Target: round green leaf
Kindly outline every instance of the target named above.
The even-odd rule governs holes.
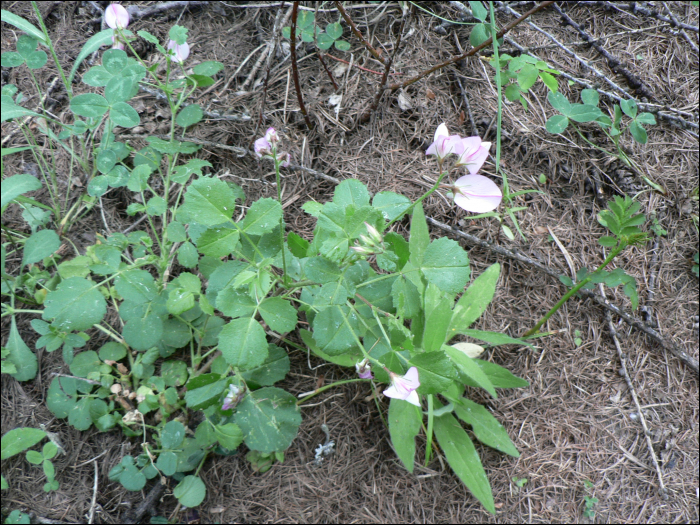
[[[175,453],[171,452],[162,452],[159,456],[156,462],[157,468],[161,471],[163,475],[168,476],[172,476],[176,472],[177,464],[177,457]]]
[[[268,355],[268,347],[264,330],[253,317],[235,319],[224,326],[219,334],[219,348],[227,363],[246,371],[263,363]]]
[[[112,49],[105,51],[102,57],[102,64],[106,70],[114,76],[118,75],[123,70],[127,64],[128,57],[125,51],[117,49]]]
[[[25,59],[18,53],[14,52],[7,52],[2,54],[0,58],[2,67],[16,67],[20,66],[24,63]]]
[[[46,64],[48,57],[46,53],[42,50],[36,51],[27,57],[26,60],[27,67],[31,69],[38,69],[42,67]]]
[[[35,51],[38,43],[36,39],[28,35],[24,34],[18,38],[16,46],[17,51],[22,57],[27,58]]]
[[[106,99],[100,95],[92,93],[88,93],[75,96],[70,103],[70,107],[74,114],[85,117],[93,118],[100,117],[108,111],[109,105]]]
[[[457,293],[461,292],[469,279],[470,272],[469,267],[469,261],[466,251],[460,247],[457,242],[446,238],[441,238],[432,242],[428,247],[425,252],[421,269],[426,279],[445,292]]]
[[[90,69],[83,75],[82,79],[83,83],[87,84],[94,87],[101,87],[106,86],[107,82],[114,77],[103,67],[105,66],[95,66]]]
[[[32,447],[46,437],[46,432],[40,429],[26,427],[28,428],[18,428],[10,430],[2,436],[1,443],[1,459],[4,460]]]
[[[127,351],[124,345],[113,341],[105,343],[100,349],[99,352],[99,356],[102,361],[110,360],[114,361],[118,361],[122,359],[126,356]]]
[[[164,449],[177,449],[182,443],[185,436],[185,428],[183,424],[176,420],[172,420],[165,425],[161,435],[161,444]]]
[[[343,28],[339,22],[335,22],[327,25],[326,28],[326,32],[331,39],[336,40],[342,36],[343,32]]]
[[[135,109],[125,102],[116,102],[111,108],[110,117],[116,125],[126,128],[131,128],[137,126],[140,122],[140,118]]]
[[[202,120],[203,116],[203,112],[201,108],[198,104],[191,104],[180,111],[176,118],[176,124],[182,127],[187,127],[192,125]]]
[[[117,161],[117,157],[115,152],[110,149],[100,151],[97,157],[96,166],[101,174],[107,174],[115,165]]]
[[[156,315],[150,315],[141,319],[130,319],[124,326],[122,334],[126,343],[134,349],[144,351],[156,345],[161,338],[163,330],[163,323],[161,318]]]
[[[84,378],[88,378],[91,373],[95,372],[99,373],[102,362],[99,358],[97,353],[93,351],[86,351],[76,355],[70,366],[71,373],[75,376]]]
[[[478,46],[484,42],[489,39],[489,33],[486,28],[485,24],[476,24],[473,28],[470,34],[470,41],[471,45],[475,47]]]
[[[206,61],[199,64],[193,68],[193,73],[199,75],[212,76],[224,69],[224,64],[220,62],[216,61]]]
[[[545,127],[548,132],[555,134],[559,134],[563,132],[567,128],[569,121],[567,117],[563,115],[555,115],[546,121]]]
[[[126,466],[119,477],[120,482],[127,490],[134,491],[141,490],[145,485],[147,481],[145,475],[141,472],[133,465]]]
[[[130,99],[133,88],[133,82],[131,78],[120,75],[112,78],[108,81],[105,87],[105,97],[110,104],[114,104],[118,102],[124,102]]]
[[[250,449],[269,454],[269,453],[286,450],[296,436],[301,420],[301,416],[294,395],[275,387],[265,387],[250,393],[246,395],[236,409],[235,422],[243,432],[246,444]]]
[[[195,507],[202,503],[206,494],[206,487],[202,480],[198,477],[193,475],[188,475],[174,488],[173,493],[180,503],[182,505],[190,508]]]

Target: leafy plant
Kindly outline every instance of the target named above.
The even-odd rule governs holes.
[[[696,264],[693,264],[691,270],[696,277],[700,278],[700,252],[696,252],[693,257],[692,261]]]
[[[598,498],[593,497],[586,494],[584,497],[584,504],[583,517],[591,520],[595,518],[595,509],[599,502]],[[589,481],[585,479],[584,484],[586,491],[591,491],[593,484]]]
[[[325,31],[315,24],[315,15],[313,11],[300,10],[297,16],[296,37],[307,43],[315,42],[318,48],[322,50],[328,50],[333,46],[340,51],[347,51],[351,48],[349,42],[341,39],[343,33],[343,29],[339,21],[326,25]],[[282,28],[282,36],[288,40],[291,36],[291,26]]]
[[[577,347],[580,346],[581,346],[582,342],[581,334],[580,330],[576,329],[574,332],[574,342]]]
[[[136,438],[142,449],[121,459],[108,476],[129,490],[141,490],[151,478],[171,477],[178,483],[172,492],[184,507],[198,506],[207,495],[199,473],[208,456],[233,454],[245,443],[253,469],[261,472],[282,461],[301,424],[299,404],[332,384],[300,400],[276,385],[290,370],[286,350],[268,341],[268,333],[292,348],[305,348],[286,337],[304,317],[310,330],[297,330],[306,348],[324,360],[346,367],[358,366],[359,380],[392,383],[383,393],[390,398],[388,425],[392,443],[403,464],[412,472],[415,460],[415,438],[422,429],[427,439],[425,462],[438,446],[455,473],[490,512],[496,512],[491,489],[464,422],[480,442],[516,457],[520,455],[505,431],[488,410],[464,396],[465,386],[484,388],[495,400],[498,388],[524,387],[529,384],[497,365],[475,358],[484,348],[451,341],[460,334],[493,345],[527,343],[503,334],[470,329],[494,296],[501,267],[496,263],[472,281],[468,253],[455,241],[445,238],[431,240],[421,203],[451,170],[443,171],[434,187],[416,202],[388,190],[371,196],[366,186],[353,178],[338,185],[329,203],[307,202],[302,208],[317,220],[311,240],[286,230],[281,202],[280,170],[291,160],[273,127],[255,142],[255,154],[275,165],[278,199],[262,198],[241,209],[246,197],[240,186],[205,174],[210,163],[191,157],[200,147],[175,136],[203,119],[202,108],[185,102],[200,88],[212,85],[223,64],[205,61],[187,72],[182,65],[188,54],[187,29],[174,25],[167,48],[146,30],[137,33],[166,56],[164,75],[145,65],[135,53],[125,20],[115,26],[113,49],[102,53],[102,63],[85,71],[82,82],[101,91],[71,96],[72,125],[55,120],[41,130],[47,142],[74,155],[73,140],[82,150],[76,166],[88,179],[86,198],[94,202],[116,188],[125,188],[135,196],[126,213],[146,217],[146,230],[98,236],[96,243],[72,258],[56,253],[64,231],[43,228],[38,218],[28,222],[34,233],[11,232],[2,248],[3,317],[12,316],[4,364],[17,380],[30,380],[36,375],[36,357],[17,332],[15,315],[34,314],[31,326],[40,336],[35,347],[61,351],[70,374],[53,378],[46,399],[48,410],[77,429],[121,430],[126,438]],[[486,177],[476,174],[489,152],[479,139],[448,136],[435,135],[441,172],[445,156],[454,153],[469,172],[451,185],[457,206],[493,210],[500,202],[500,189]],[[166,96],[172,119],[169,138],[147,137],[147,146],[139,150],[118,141],[113,128],[139,125],[140,117],[130,104],[141,81],[158,86]],[[3,183],[2,206],[27,204],[24,194],[42,187],[31,175],[15,174]],[[3,97],[3,120],[41,116]],[[50,490],[55,484],[49,465],[55,450],[48,446],[27,458],[44,466]],[[409,239],[389,230],[390,225],[412,213]],[[17,276],[5,272],[5,257],[23,255]],[[304,14],[301,37],[314,23]],[[121,48],[128,46],[135,59]]]
[[[14,456],[26,450],[31,448],[48,436],[44,430],[28,427],[23,427],[10,430],[2,436],[0,448],[1,449],[0,458],[4,460]],[[2,490],[8,489],[9,486],[3,474],[1,478]],[[42,456],[42,461],[45,456],[54,456],[58,449],[56,446],[56,451],[51,455],[51,449],[44,451],[50,453]],[[29,460],[30,456],[27,452],[27,459]],[[45,446],[50,444],[54,446],[53,443],[47,443]]]
[[[534,335],[545,322],[572,296],[580,289],[592,289],[597,283],[603,283],[611,287],[623,286],[623,291],[629,298],[634,310],[638,305],[638,296],[635,279],[620,268],[610,271],[605,270],[608,264],[623,250],[630,245],[644,244],[648,239],[647,234],[638,227],[645,222],[646,218],[643,214],[638,214],[641,205],[628,197],[615,196],[614,200],[608,201],[608,209],[600,212],[597,218],[598,222],[609,230],[614,236],[603,236],[598,241],[601,246],[612,249],[604,261],[594,272],[590,272],[585,266],[576,273],[576,284],[570,277],[563,275],[558,278],[565,285],[571,288],[535,326],[526,332],[525,337]]]

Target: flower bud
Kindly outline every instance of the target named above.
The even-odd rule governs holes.
[[[360,362],[355,364],[356,369],[358,376],[362,379],[373,379],[373,377],[370,366],[369,361],[366,357],[365,359]]]

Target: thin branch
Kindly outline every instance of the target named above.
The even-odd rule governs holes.
[[[451,58],[401,83],[394,84],[390,85],[385,88],[393,91],[407,86],[416,82],[434,72],[442,68],[474,55],[492,43],[492,36],[481,44],[462,54]],[[512,29],[524,21],[528,17],[555,2],[553,0],[549,0],[543,2],[523,15],[521,17],[505,26],[502,30],[497,33],[497,39],[501,38]]]
[[[671,23],[673,25],[680,28],[697,32],[700,30],[698,27],[683,23],[675,23],[672,19],[660,14],[656,9],[650,9],[639,4],[639,2],[633,2],[625,3],[621,2],[613,4],[611,2],[601,1],[579,1],[578,5],[594,5],[602,8],[608,11],[621,11],[619,10],[629,11],[632,13],[638,13],[655,18],[662,21]]]
[[[340,1],[336,1],[335,4],[338,10],[346,22],[350,27],[353,32],[373,56],[383,64],[386,64],[386,60],[382,58],[381,54],[367,41],[349,16]]]
[[[297,17],[299,1],[295,1],[293,4],[290,36],[291,52],[291,58],[293,78],[298,101],[303,116],[308,129],[311,130],[313,126],[312,126],[305,107],[304,105],[298,74],[296,51],[296,39]]]
[[[394,46],[394,50],[390,58],[386,62],[384,72],[373,101],[368,110],[359,118],[359,122],[366,122],[377,108],[384,92],[384,86],[385,86],[389,76],[389,72],[391,68],[400,46],[406,21],[414,9],[412,5],[411,8],[404,10],[399,29],[397,40]]]
[[[679,30],[681,34],[686,40],[694,51],[697,53],[700,51],[697,45],[689,36],[683,28],[680,28]],[[664,8],[674,24],[679,27],[680,23],[673,14],[666,2],[663,2]]]
[[[633,400],[636,407],[638,416],[643,428],[648,450],[650,454],[659,482],[659,492],[664,500],[668,500],[668,494],[663,481],[663,477],[654,449],[653,444],[650,437],[651,433],[647,425],[645,416],[639,402],[634,386],[627,370],[626,361],[626,357],[622,350],[617,334],[612,321],[612,317],[609,311],[606,311],[606,318],[611,336],[613,339],[621,364],[620,373],[624,377]],[[598,285],[600,293],[605,299],[605,292],[602,283]]]
[[[625,77],[630,87],[636,91],[640,96],[644,96],[651,101],[658,102],[658,100],[648,87],[642,81],[639,77],[635,75],[616,58],[611,55],[607,50],[593,39],[582,26],[577,23],[562,10],[556,3],[553,7],[562,17],[564,21],[578,31],[579,35],[586,41],[590,42],[592,46],[604,57],[608,65],[612,71]]]

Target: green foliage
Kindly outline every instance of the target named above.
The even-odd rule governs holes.
[[[547,63],[533,56],[524,54],[517,57],[513,57],[507,54],[503,54],[498,57],[502,81],[506,83],[505,96],[511,102],[519,101],[526,110],[528,106],[523,94],[528,92],[539,79],[546,85],[550,92],[550,96],[558,91],[558,82],[555,75],[560,75],[560,71],[550,68]],[[497,67],[492,60],[491,66]]]
[[[325,31],[315,24],[315,15],[312,11],[300,10],[297,15],[297,22],[295,34],[296,38],[308,43],[315,42],[318,48],[324,51],[328,50],[333,46],[340,51],[347,51],[351,48],[349,42],[341,39],[343,33],[343,29],[339,21],[326,25]],[[282,36],[288,40],[291,36],[291,27],[287,26],[282,29]]]
[[[310,240],[286,230],[282,206],[277,199],[263,198],[244,206],[243,189],[206,173],[209,163],[192,157],[200,147],[175,138],[148,137],[141,151],[118,141],[112,129],[138,126],[141,119],[131,103],[142,81],[159,87],[165,95],[178,128],[194,127],[204,119],[201,106],[185,102],[200,87],[212,85],[221,63],[203,62],[177,81],[117,49],[110,49],[81,78],[93,90],[70,98],[71,126],[51,121],[60,131],[40,130],[53,145],[73,154],[76,168],[90,183],[70,210],[35,202],[25,194],[46,187],[57,196],[49,161],[35,157],[45,172],[44,184],[29,175],[13,174],[2,183],[2,209],[21,205],[32,233],[19,242],[2,246],[3,314],[11,316],[9,336],[2,354],[4,371],[25,382],[36,377],[37,357],[21,339],[16,326],[16,298],[35,306],[31,326],[40,336],[35,345],[52,353],[60,348],[68,373],[52,378],[46,398],[48,410],[78,430],[119,431],[143,444],[139,455],[122,457],[109,471],[110,480],[136,492],[161,475],[177,480],[173,493],[182,505],[192,507],[203,503],[207,491],[198,473],[208,456],[233,454],[244,443],[254,470],[263,472],[282,461],[302,422],[297,398],[274,384],[284,379],[290,368],[287,350],[269,342],[268,335],[278,338],[296,330],[301,315],[309,330],[298,331],[308,350],[331,362],[351,367],[364,358],[371,362],[377,380],[389,382],[389,372],[400,375],[415,366],[421,378],[417,394],[428,411],[396,398],[389,406],[389,434],[399,459],[411,472],[414,468],[418,432],[426,431],[429,450],[434,436],[452,469],[490,512],[494,510],[490,487],[471,439],[462,425],[468,425],[478,441],[516,457],[518,453],[505,430],[485,408],[462,396],[465,386],[482,387],[496,400],[498,388],[526,387],[528,383],[495,364],[474,358],[449,341],[461,334],[493,344],[528,344],[517,338],[470,328],[492,300],[501,268],[496,263],[472,281],[468,253],[455,241],[445,238],[431,240],[422,207],[388,190],[371,196],[365,184],[351,178],[338,185],[330,202],[305,204],[303,209],[317,220]],[[62,238],[75,219],[116,188],[134,194],[126,213],[149,218],[149,229],[101,236],[78,257],[58,254]],[[318,29],[311,11],[301,11],[297,25],[298,37],[321,48],[349,49],[339,21]],[[39,65],[38,35],[19,39],[16,55],[3,56],[3,64]],[[47,492],[58,487],[51,461],[58,448],[49,442],[41,452],[29,451],[26,459],[44,468]],[[39,115],[22,107],[15,90],[3,90],[2,119]],[[72,79],[79,62],[106,42],[105,31],[87,40],[70,75]],[[22,262],[16,276],[5,273],[7,250],[20,250]],[[409,239],[386,229],[412,211]],[[175,26],[168,35],[181,44],[187,40],[186,29]],[[26,436],[8,452],[15,454],[37,443]],[[91,340],[97,329],[111,340],[97,348]],[[166,52],[154,36],[141,30],[137,35]],[[481,4],[473,2],[473,12],[485,17]],[[133,36],[124,30],[127,46]]]
[[[34,446],[46,437],[47,433],[41,429],[23,427],[10,430],[2,436],[0,448],[1,450],[1,459],[4,460],[14,456]],[[35,464],[42,464],[47,477],[47,484],[43,487],[46,492],[58,489],[58,482],[54,480],[55,471],[50,460],[57,454],[58,448],[51,441],[44,445],[42,452],[32,451],[27,452],[26,457],[29,462]],[[2,490],[9,488],[8,483],[3,474],[1,481],[2,485]]]
[[[603,113],[599,108],[599,95],[595,89],[584,89],[581,93],[581,103],[572,103],[562,94],[554,91],[548,94],[548,99],[553,108],[559,113],[549,118],[544,126],[552,134],[562,134],[570,124],[578,131],[575,123],[596,123],[613,143],[617,149],[617,157],[627,165],[633,166],[633,162],[629,159],[620,146],[619,139],[626,129],[639,144],[647,144],[647,133],[643,125],[655,125],[656,121],[653,114],[645,112],[639,113],[637,104],[633,99],[621,101],[619,105],[615,105],[613,109],[613,118]],[[664,193],[663,189],[644,176],[646,182],[651,186]],[[623,114],[631,120],[624,127],[622,121]]]

